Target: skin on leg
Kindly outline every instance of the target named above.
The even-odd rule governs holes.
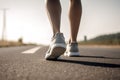
[[[48,16],[50,20],[52,26],[53,32],[53,37],[56,33],[60,32],[60,27],[61,13],[61,5],[59,0],[47,0],[46,4],[47,12],[48,12]]]
[[[81,0],[70,0],[70,9],[69,13],[70,27],[71,32],[70,36],[71,34],[70,42],[77,42],[77,36],[79,29],[82,12],[82,9]]]

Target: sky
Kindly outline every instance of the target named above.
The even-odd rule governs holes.
[[[2,9],[5,8],[7,8],[8,9],[6,15],[6,39],[8,40],[12,40],[16,41],[20,38],[22,37],[24,42],[31,42],[43,44],[49,44],[52,36],[52,29],[50,23],[48,19],[47,12],[46,14],[45,0],[0,0],[0,39],[1,39],[3,24],[3,13]],[[120,32],[120,0],[81,0],[82,2],[82,9],[83,9],[81,22],[77,40],[79,41],[84,39],[85,34],[89,40],[90,39],[100,35],[107,34],[115,33]],[[61,2],[62,9],[61,26],[61,32],[63,32],[66,40],[67,42],[70,36],[70,28],[68,15],[69,11],[69,1],[71,0],[60,0]]]

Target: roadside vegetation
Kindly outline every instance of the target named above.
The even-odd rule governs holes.
[[[80,41],[79,44],[82,45],[120,45],[120,33],[116,33],[114,34],[102,35],[89,40]]]
[[[33,45],[37,45],[33,43],[24,43],[22,38],[19,38],[18,41],[10,41],[4,40],[0,40],[0,47],[5,47],[18,46],[22,46]]]
[[[101,35],[89,40],[85,39],[84,41],[77,42],[81,45],[115,45],[120,46],[120,33],[115,33],[115,34]],[[25,43],[23,42],[23,38],[19,38],[18,41],[10,41],[4,40],[0,40],[0,47],[6,47],[17,46],[21,46],[34,45],[38,45],[34,43]]]

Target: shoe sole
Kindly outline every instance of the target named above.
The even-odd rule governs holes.
[[[55,44],[51,49],[50,55],[46,57],[46,60],[55,60],[63,54],[64,54],[65,50],[66,50],[66,46],[64,45],[59,44]]]

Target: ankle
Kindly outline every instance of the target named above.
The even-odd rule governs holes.
[[[78,43],[76,42],[78,41],[74,40],[69,39],[69,44],[72,43]]]
[[[71,43],[77,43],[77,41],[71,41]]]

